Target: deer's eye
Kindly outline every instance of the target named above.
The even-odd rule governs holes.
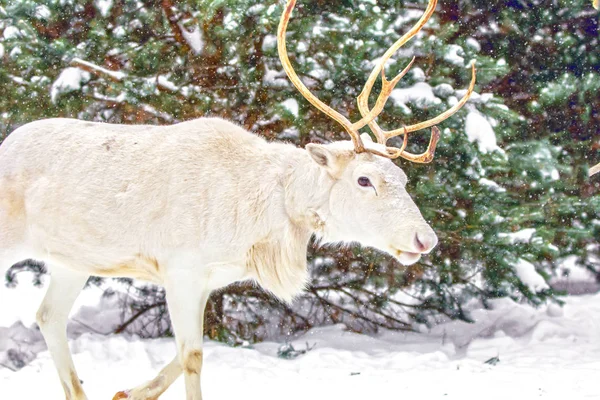
[[[370,182],[369,178],[363,176],[358,178],[358,184],[363,187],[371,187],[372,185],[371,180]]]

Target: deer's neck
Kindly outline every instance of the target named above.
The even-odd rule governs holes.
[[[283,193],[283,203],[287,217],[287,221],[278,221],[278,227],[267,240],[263,240],[254,244],[247,254],[247,264],[251,273],[261,285],[283,300],[289,301],[304,289],[308,278],[306,265],[308,241],[313,233],[319,233],[322,229],[323,221],[321,217],[323,204],[327,204],[329,188],[331,184],[321,172],[319,167],[313,162],[305,151],[288,145],[272,144],[276,155],[271,159],[272,167],[280,166],[279,184]],[[275,206],[280,206],[279,201]]]

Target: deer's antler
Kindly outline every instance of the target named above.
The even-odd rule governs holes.
[[[439,130],[434,125],[448,118],[462,107],[469,98],[474,88],[476,77],[476,70],[473,63],[472,68],[472,80],[466,94],[456,105],[433,119],[390,131],[383,131],[375,121],[383,109],[394,88],[398,82],[408,71],[414,62],[414,58],[404,70],[390,81],[386,79],[384,67],[387,62],[396,51],[418,33],[433,14],[438,0],[430,0],[428,5],[423,15],[412,28],[392,45],[374,67],[361,93],[358,97],[358,107],[362,117],[359,121],[353,123],[314,96],[299,78],[292,67],[287,54],[285,39],[287,25],[297,0],[289,0],[281,17],[277,35],[279,55],[284,69],[293,84],[308,101],[327,115],[341,124],[351,137],[357,153],[370,152],[388,158],[402,157],[408,160],[419,163],[427,163],[432,160],[439,137]],[[407,144],[407,133],[433,126],[432,134],[427,151],[419,156],[404,151]],[[385,152],[370,148],[366,149],[360,137],[359,130],[368,124],[378,142],[387,148]],[[382,77],[382,87],[373,109],[369,109],[368,100],[370,93],[380,72]],[[402,148],[388,147],[386,145],[387,139],[401,134],[405,134]]]

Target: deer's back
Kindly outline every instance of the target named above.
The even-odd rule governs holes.
[[[25,221],[30,239],[57,254],[70,253],[75,241],[83,252],[105,247],[128,258],[132,248],[158,248],[197,247],[203,243],[213,249],[238,243],[241,252],[246,244],[239,239],[251,236],[262,229],[253,216],[262,213],[263,191],[272,191],[277,179],[268,177],[269,150],[265,141],[228,122],[218,119],[200,119],[171,126],[129,126],[104,124],[64,119],[53,119],[34,122],[15,130],[0,147],[0,207],[15,220]],[[264,189],[260,182],[269,182]]]

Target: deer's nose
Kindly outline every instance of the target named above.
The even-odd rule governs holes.
[[[414,245],[416,250],[420,253],[428,253],[436,246],[438,241],[437,237],[433,231],[429,232],[416,232],[414,239]]]

